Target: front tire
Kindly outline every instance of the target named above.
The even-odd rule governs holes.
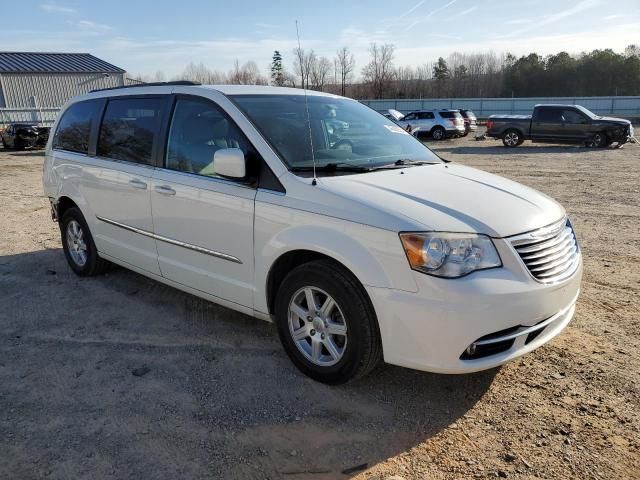
[[[276,321],[281,342],[290,359],[302,373],[318,381],[329,384],[340,384],[367,374],[378,364],[382,357],[382,346],[375,313],[362,287],[350,273],[334,262],[327,260],[318,260],[301,265],[290,272],[281,284],[276,297]]]
[[[605,147],[609,144],[607,136],[604,132],[597,132],[591,137],[591,141],[587,142],[587,146],[591,148],[601,148]]]
[[[503,145],[506,147],[511,148],[515,147],[521,144],[523,140],[520,133],[516,130],[510,129],[503,133],[502,138]]]
[[[446,137],[446,132],[444,128],[438,126],[433,128],[431,132],[432,136],[433,139],[437,141],[442,140]]]
[[[107,270],[109,263],[99,256],[88,226],[80,210],[76,207],[72,207],[65,211],[60,221],[63,249],[68,263],[72,270],[79,276],[93,276],[101,274]]]

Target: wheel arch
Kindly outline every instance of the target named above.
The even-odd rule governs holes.
[[[71,208],[77,208],[81,210],[78,204],[71,199],[70,197],[66,196],[62,196],[57,199],[56,206],[56,212],[58,221],[60,221],[63,216],[65,212]]]
[[[268,310],[269,314],[275,314],[275,300],[280,286],[290,271],[304,264],[319,260],[325,260],[332,263],[338,268],[349,275],[355,280],[369,304],[373,310],[373,305],[363,284],[355,273],[342,262],[329,255],[314,250],[306,249],[294,249],[281,254],[272,265],[267,275],[265,290]]]
[[[503,137],[506,133],[510,131],[514,131],[519,134],[522,139],[524,137],[524,133],[523,131],[520,127],[512,125],[509,125],[501,131],[500,136]]]

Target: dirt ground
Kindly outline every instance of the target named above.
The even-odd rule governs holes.
[[[562,335],[531,354],[496,370],[461,376],[443,376],[384,365],[367,378],[341,387],[327,387],[298,374],[281,349],[274,326],[227,310],[120,268],[103,277],[80,279],[66,266],[57,230],[41,192],[42,152],[0,152],[0,477],[9,479],[136,478],[358,479],[535,478],[615,479],[640,477],[640,144],[603,150],[528,144],[509,151],[494,141],[477,142],[466,138],[429,144],[445,158],[505,176],[550,194],[565,206],[573,220],[584,254],[585,276],[575,318]]]

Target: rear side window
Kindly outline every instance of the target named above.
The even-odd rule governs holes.
[[[53,142],[53,148],[86,154],[88,153],[90,133],[93,125],[97,118],[102,102],[99,100],[90,100],[72,104],[64,113],[58,125]]]
[[[462,116],[459,112],[447,111],[441,111],[443,112],[439,112],[441,117],[444,118],[462,118]]]
[[[98,156],[137,163],[151,165],[155,138],[159,133],[161,118],[166,102],[164,98],[124,98],[110,100],[105,111],[100,130],[97,152]]]
[[[535,120],[542,122],[554,122],[558,123],[562,122],[561,110],[552,108],[538,108],[535,113]]]

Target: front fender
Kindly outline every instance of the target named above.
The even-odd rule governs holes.
[[[352,272],[364,286],[383,288],[392,288],[409,291],[417,291],[417,287],[408,264],[397,233],[340,219],[270,204],[257,203],[255,222],[255,264],[256,290],[255,307],[257,311],[268,312],[268,306],[266,286],[270,269],[279,258],[288,252],[296,250],[307,250],[323,254],[339,262]]]

